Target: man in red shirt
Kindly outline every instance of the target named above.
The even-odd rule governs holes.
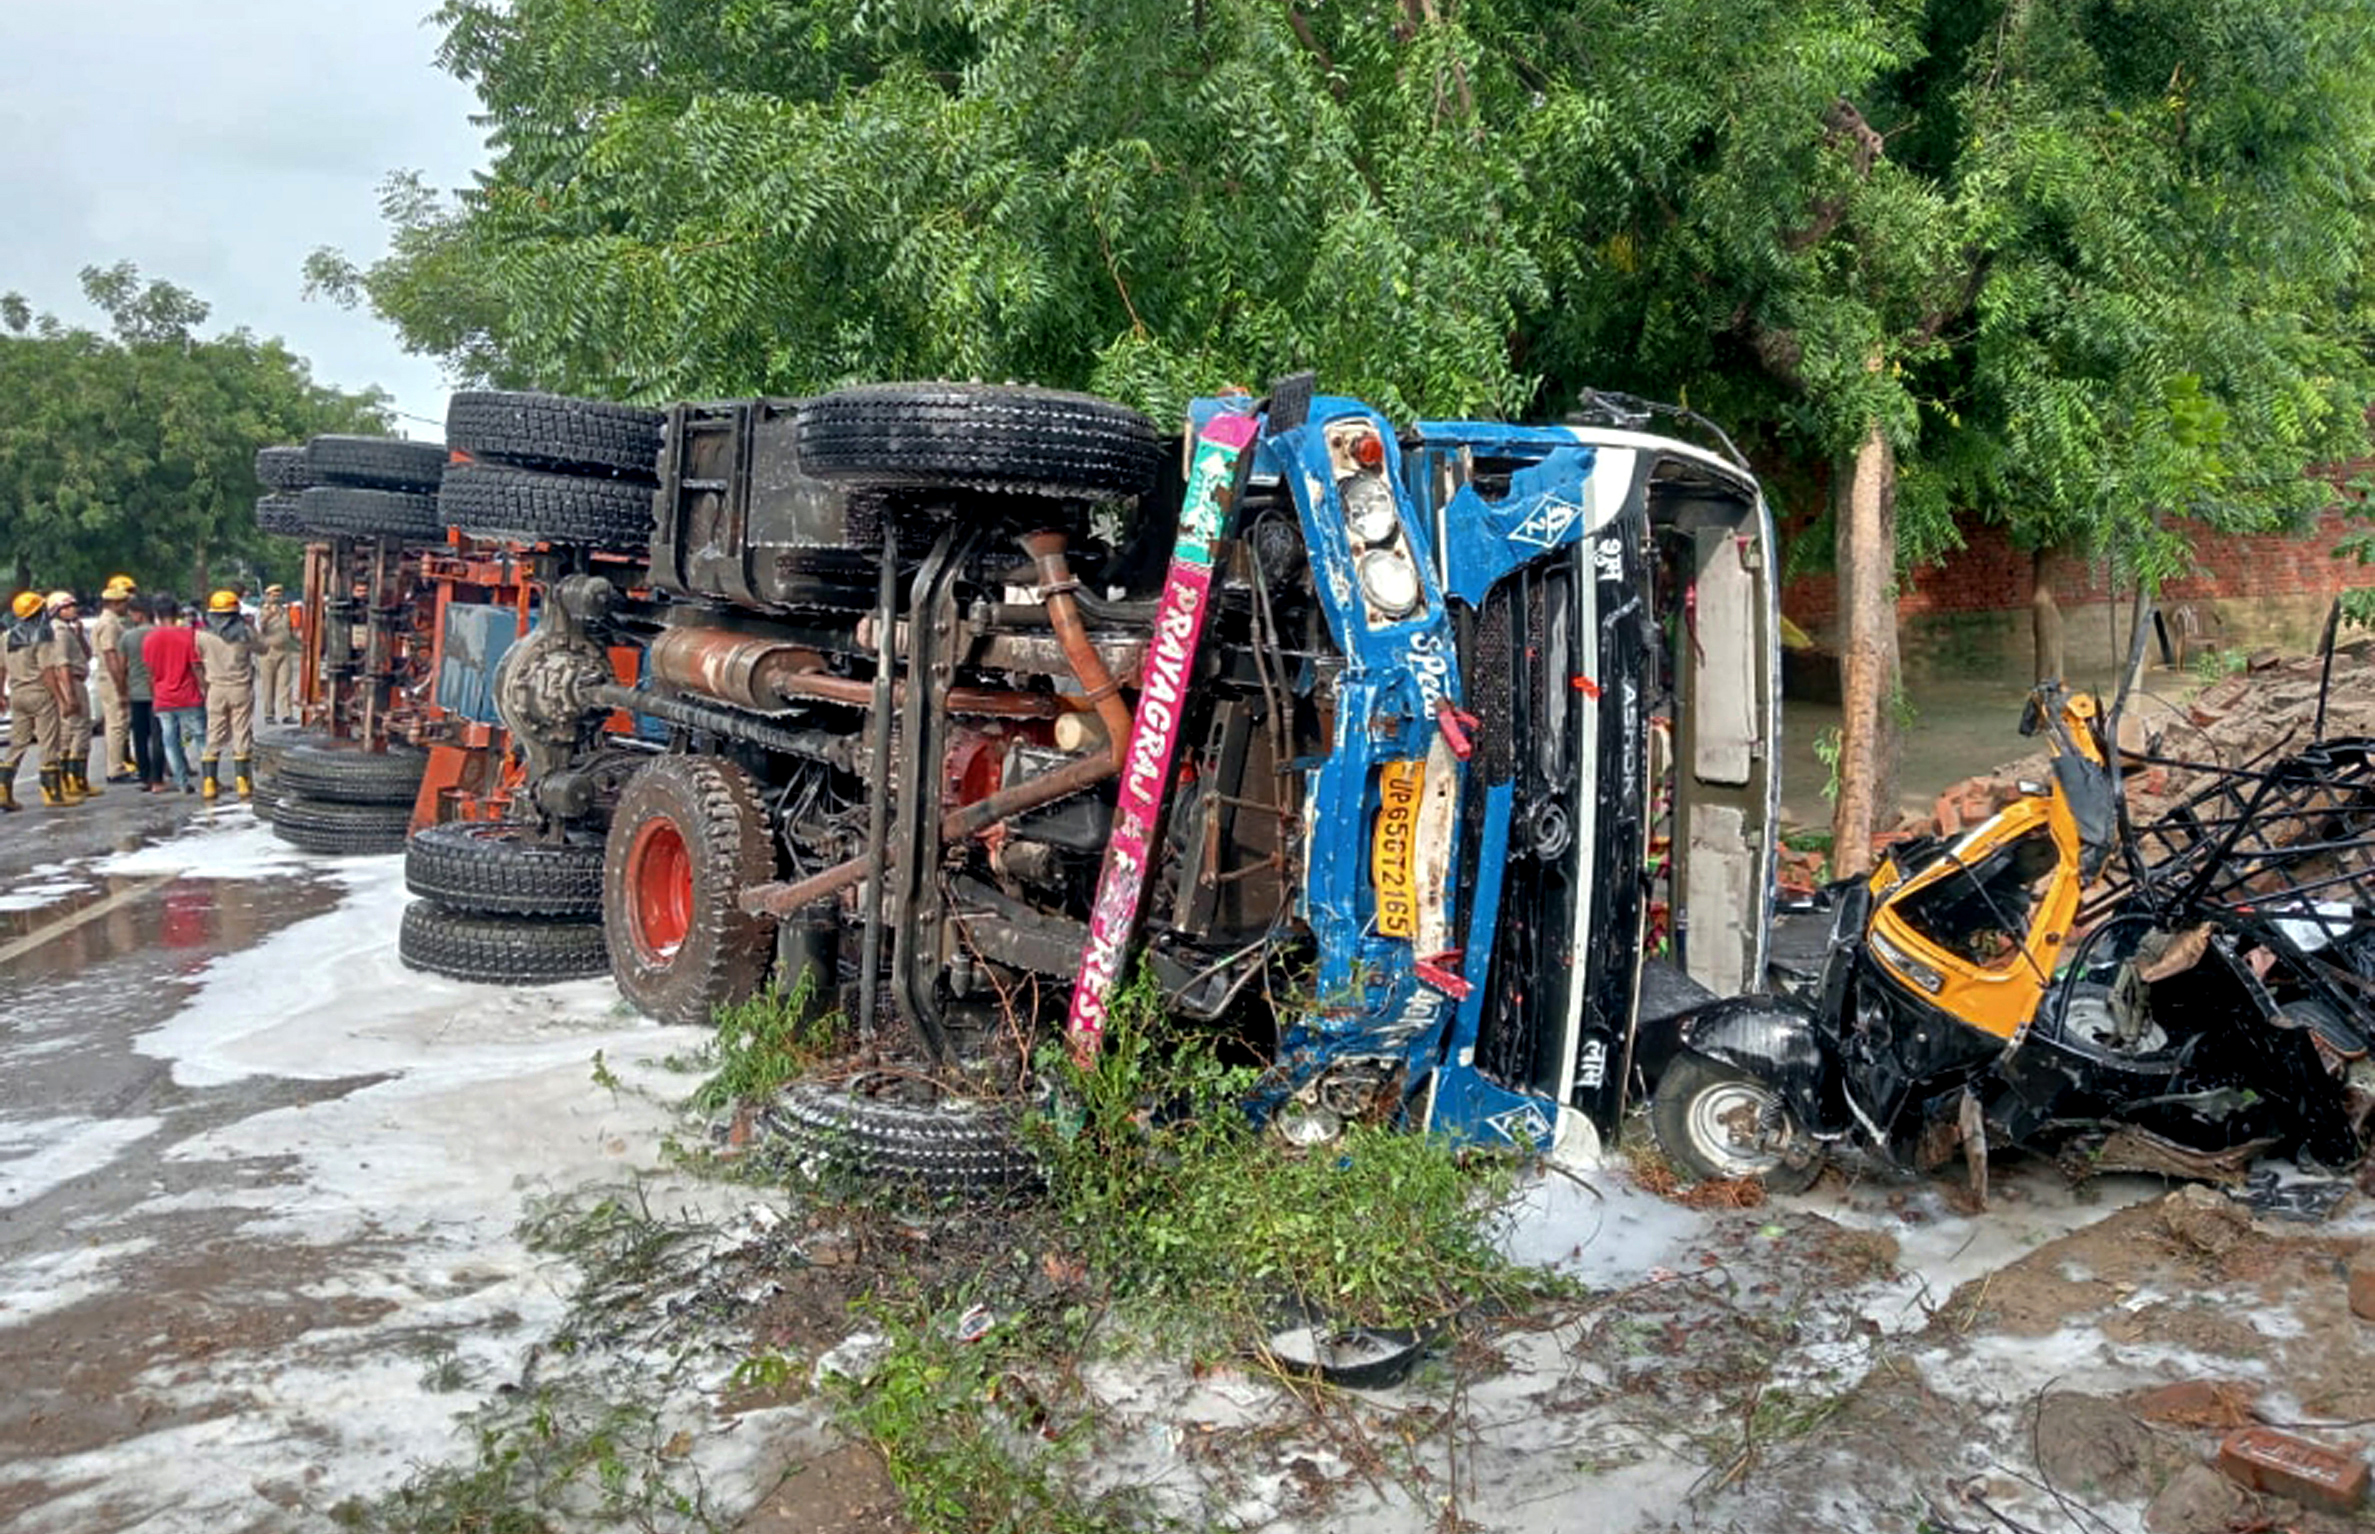
[[[186,795],[196,790],[195,763],[203,750],[205,735],[205,697],[200,678],[196,635],[186,616],[181,615],[170,597],[159,596],[157,626],[143,639],[143,657],[151,674],[156,719],[168,766],[179,789]]]

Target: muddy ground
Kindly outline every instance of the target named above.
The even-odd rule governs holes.
[[[674,1112],[702,1036],[632,1018],[603,982],[509,992],[414,976],[393,961],[398,859],[313,860],[274,843],[243,809],[161,809],[111,795],[76,822],[30,814],[0,824],[0,1406],[0,1527],[29,1531],[331,1529],[452,1480],[489,1447],[535,1450],[524,1422],[603,1410],[633,1519],[652,1526],[881,1532],[913,1527],[875,1454],[832,1428],[836,1393],[874,1387],[814,1384],[817,1362],[874,1325],[865,1295],[938,1282],[990,1299],[976,1324],[1005,1328],[1035,1307],[1096,1306],[1102,1297],[1026,1215],[866,1216],[821,1208],[766,1183],[695,1177],[661,1155],[665,1137],[710,1144]],[[2202,1467],[2222,1428],[2263,1419],[2345,1446],[2375,1421],[2375,1332],[2344,1309],[2346,1263],[2375,1239],[2375,1209],[2355,1194],[2324,1222],[2277,1220],[2216,1193],[2119,1178],[2072,1190],[2052,1168],[2001,1166],[1991,1207],[1971,1213],[1948,1184],[1832,1180],[1806,1196],[1745,1209],[1691,1210],[1647,1194],[1622,1159],[1590,1173],[1537,1176],[1503,1223],[1508,1250],[1569,1274],[1575,1295],[1518,1314],[1465,1316],[1393,1390],[1318,1390],[1240,1347],[1182,1356],[1155,1338],[1114,1335],[1068,1367],[1020,1368],[978,1407],[1021,1453],[1044,1454],[1049,1419],[1089,1424],[1061,1474],[1083,1508],[1112,1497],[1191,1529],[2048,1530],[2367,1529],[2240,1492]],[[2206,1381],[2173,1403],[2136,1392]]]

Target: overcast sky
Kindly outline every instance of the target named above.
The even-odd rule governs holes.
[[[0,292],[13,290],[71,323],[105,326],[80,296],[78,270],[128,260],[211,303],[207,334],[239,326],[284,339],[321,381],[350,389],[376,383],[393,393],[407,435],[441,438],[446,385],[434,360],[404,354],[389,327],[367,313],[302,299],[301,261],[317,245],[336,246],[361,263],[385,252],[375,189],[390,170],[417,169],[439,188],[463,182],[485,159],[471,91],[433,65],[439,34],[423,22],[435,0],[111,0],[101,7],[0,0]]]

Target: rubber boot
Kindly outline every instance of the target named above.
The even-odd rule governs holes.
[[[206,757],[203,761],[203,780],[200,792],[202,799],[210,801],[219,797],[220,789],[218,774],[219,770],[219,759]]]
[[[43,804],[49,807],[60,807],[81,801],[67,799],[60,768],[53,765],[45,765],[38,770]]]
[[[238,796],[244,800],[252,797],[252,786],[251,758],[242,756],[234,758],[235,783]]]
[[[71,770],[77,787],[86,798],[96,798],[101,792],[101,786],[92,780],[88,771],[88,759],[72,763]]]
[[[17,812],[22,808],[15,795],[14,784],[17,763],[9,762],[0,771],[0,812],[10,813]]]

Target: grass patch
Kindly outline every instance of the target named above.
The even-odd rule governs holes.
[[[1059,1050],[1042,1062],[1064,1107],[1041,1124],[1055,1211],[1082,1258],[1119,1294],[1236,1327],[1283,1301],[1306,1301],[1346,1325],[1407,1326],[1439,1319],[1482,1297],[1525,1288],[1534,1280],[1501,1258],[1489,1239],[1490,1220],[1513,1184],[1514,1164],[1505,1156],[1458,1152],[1439,1139],[1384,1125],[1353,1125],[1326,1145],[1298,1149],[1256,1128],[1243,1107],[1259,1086],[1258,1072],[1222,1064],[1207,1041],[1172,1031],[1141,982],[1118,997],[1103,1049],[1091,1069],[1081,1069]]]
[[[1073,1357],[1083,1345],[1087,1316],[1079,1310],[1023,1311],[994,1322],[978,1335],[960,1323],[968,1311],[961,1294],[942,1308],[911,1299],[868,1307],[890,1347],[879,1367],[864,1384],[842,1387],[840,1417],[845,1426],[877,1446],[917,1528],[925,1534],[1007,1534],[1121,1534],[1157,1523],[1141,1498],[1128,1493],[1086,1498],[1061,1474],[1065,1457],[1087,1441],[1087,1418],[1049,1405],[1050,1360]]]
[[[772,980],[748,999],[718,1008],[714,1014],[715,1036],[703,1055],[711,1073],[691,1095],[687,1107],[703,1116],[723,1112],[742,1102],[762,1100],[838,1051],[845,1028],[840,1014],[818,1004],[813,970],[804,970],[796,983],[787,989]]]
[[[477,1453],[468,1463],[423,1470],[391,1494],[370,1502],[353,1499],[330,1510],[330,1519],[341,1528],[373,1534],[557,1534],[587,1528],[715,1527],[700,1491],[678,1468],[690,1445],[684,1433],[665,1430],[655,1407],[591,1390],[545,1387],[495,1400],[472,1417]]]

